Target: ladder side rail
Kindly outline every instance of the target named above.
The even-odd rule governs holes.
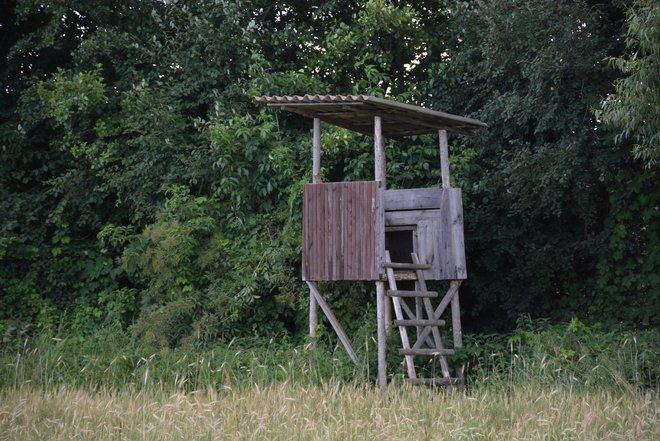
[[[408,377],[411,379],[417,379],[416,374],[413,355],[405,355],[405,361],[408,372]],[[400,334],[403,348],[409,350],[411,349],[406,326],[399,326]],[[399,297],[393,297],[392,300],[396,316],[398,320],[404,320],[403,313]],[[397,290],[396,281],[394,275],[394,271],[392,267],[386,267],[387,276],[390,287],[390,290]],[[385,251],[386,262],[391,263],[389,251]]]
[[[432,329],[433,338],[437,349],[444,349],[439,328],[434,326]],[[442,355],[440,357],[440,364],[443,377],[448,379],[450,376],[448,362],[446,356]],[[426,312],[430,320],[436,319],[434,311],[431,302],[429,298],[424,298],[423,301]],[[427,291],[425,279],[421,270],[417,270],[418,282],[422,291]],[[420,262],[417,253],[411,253],[413,263],[419,264]]]

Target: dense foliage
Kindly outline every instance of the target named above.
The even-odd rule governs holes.
[[[610,62],[628,76],[615,80],[616,92],[608,96],[602,103],[603,109],[602,117],[604,121],[616,127],[620,139],[632,138],[635,142],[634,149],[635,157],[640,158],[650,166],[656,165],[660,157],[660,133],[657,129],[660,123],[660,5],[652,0],[637,0],[629,10],[626,40],[627,52],[617,57],[610,58]]]
[[[34,328],[82,336],[106,327],[120,326],[147,343],[167,347],[254,335],[304,335],[307,292],[300,280],[301,186],[310,180],[311,121],[256,106],[253,97],[262,94],[357,93],[378,95],[477,117],[491,128],[475,138],[452,137],[452,178],[464,191],[469,274],[462,298],[468,329],[511,329],[519,313],[568,321],[573,315],[593,324],[655,327],[660,317],[659,189],[655,164],[658,136],[657,5],[639,0],[629,13],[625,2],[513,0],[444,1],[328,0],[313,5],[301,0],[173,1],[59,1],[13,0],[0,5],[0,334],[7,340]],[[327,180],[371,179],[373,170],[370,138],[324,125],[323,175]],[[439,183],[436,139],[420,137],[387,145],[390,186],[430,186]],[[372,286],[336,283],[327,294],[351,331],[371,332]],[[604,99],[607,125],[602,124],[598,112]],[[633,112],[645,98],[646,115]]]

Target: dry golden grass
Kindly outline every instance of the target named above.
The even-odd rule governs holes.
[[[298,439],[313,440],[344,440],[359,439],[404,440],[446,439],[455,440],[566,440],[656,440],[660,439],[660,414],[653,393],[572,392],[567,389],[548,390],[540,387],[515,388],[507,392],[484,390],[450,395],[425,389],[391,389],[385,395],[369,388],[334,385],[307,387],[283,383],[264,388],[254,387],[239,391],[226,390],[218,392],[212,389],[185,394],[163,390],[135,393],[128,390],[92,392],[65,388],[49,392],[25,389],[0,391],[0,440],[222,440],[227,439],[282,440]]]

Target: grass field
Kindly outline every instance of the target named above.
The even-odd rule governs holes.
[[[112,332],[85,339],[61,339],[44,334],[0,349],[0,441],[27,440],[290,440],[428,440],[660,440],[660,413],[658,406],[660,367],[660,333],[656,330],[629,332],[601,332],[572,324],[520,330],[508,337],[470,337],[467,356],[469,390],[417,389],[403,384],[400,358],[394,357],[388,369],[394,378],[385,394],[375,389],[373,354],[367,340],[362,351],[363,368],[355,368],[340,348],[297,346],[284,341],[242,341],[205,348],[185,347],[155,350],[126,335]],[[433,374],[432,364],[422,366],[425,374]]]
[[[422,440],[429,439],[472,440],[476,439],[495,440],[660,440],[660,414],[653,393],[620,392],[576,392],[562,387],[552,388],[532,386],[498,391],[484,389],[449,395],[443,391],[394,387],[384,395],[368,386],[349,386],[336,383],[317,386],[292,385],[285,383],[217,391],[213,388],[185,393],[164,389],[137,392],[129,390],[92,392],[64,387],[48,392],[26,388],[0,391],[0,438],[4,440],[199,440],[244,439],[283,440],[295,439],[324,440],[378,439],[383,440]]]

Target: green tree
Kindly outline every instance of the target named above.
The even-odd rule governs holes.
[[[557,2],[496,0],[475,2],[454,8],[457,43],[445,62],[438,63],[429,77],[429,88],[439,107],[460,114],[470,114],[488,123],[490,128],[478,136],[460,141],[477,151],[464,179],[466,231],[470,276],[465,287],[468,314],[476,314],[492,326],[507,327],[521,312],[567,320],[571,314],[592,315],[592,320],[648,323],[638,305],[657,288],[653,274],[656,263],[634,264],[640,255],[651,260],[658,241],[635,241],[641,249],[625,248],[620,258],[629,262],[644,282],[632,285],[622,279],[607,278],[613,288],[603,297],[600,266],[610,258],[615,212],[610,195],[628,201],[615,203],[621,208],[637,197],[625,183],[630,170],[636,170],[625,148],[614,147],[602,133],[591,111],[610,90],[615,76],[603,59],[624,49],[617,39],[624,22],[624,8],[617,4],[594,2]],[[646,207],[657,204],[655,193],[649,192],[649,175],[643,178]],[[618,308],[598,309],[594,304],[604,305],[605,298],[617,299]],[[654,230],[657,220],[653,215],[641,225],[643,231]],[[630,209],[623,217],[636,215]]]
[[[368,93],[409,101],[460,114],[472,114],[489,123],[490,129],[476,138],[453,138],[453,179],[464,188],[470,273],[463,298],[469,318],[505,329],[517,313],[566,318],[578,313],[652,326],[656,309],[640,306],[657,286],[657,193],[654,174],[631,161],[628,147],[613,145],[590,110],[611,91],[618,74],[602,60],[621,56],[627,48],[617,38],[624,26],[625,6],[618,3],[491,0],[471,2],[328,0],[311,5],[305,0],[175,1],[14,1],[2,3],[0,148],[0,332],[32,323],[51,329],[62,326],[80,334],[108,324],[132,325],[137,335],[165,345],[274,332],[299,334],[304,327],[306,291],[299,279],[301,197],[303,184],[310,181],[311,120],[257,106],[253,96],[265,94]],[[369,179],[374,175],[371,138],[324,125],[323,176],[330,181]],[[437,142],[433,137],[418,137],[387,146],[390,186],[420,187],[438,185]],[[341,285],[330,297],[342,316],[354,317],[348,327],[358,326],[371,293],[358,285]]]
[[[628,138],[633,141],[633,151],[636,158],[641,160],[649,167],[657,165],[660,155],[660,6],[654,0],[636,0],[628,11],[626,41],[627,53],[609,59],[612,64],[626,76],[617,80],[615,93],[609,95],[602,103],[603,110],[600,114],[604,122],[618,132],[615,139],[619,142]]]

